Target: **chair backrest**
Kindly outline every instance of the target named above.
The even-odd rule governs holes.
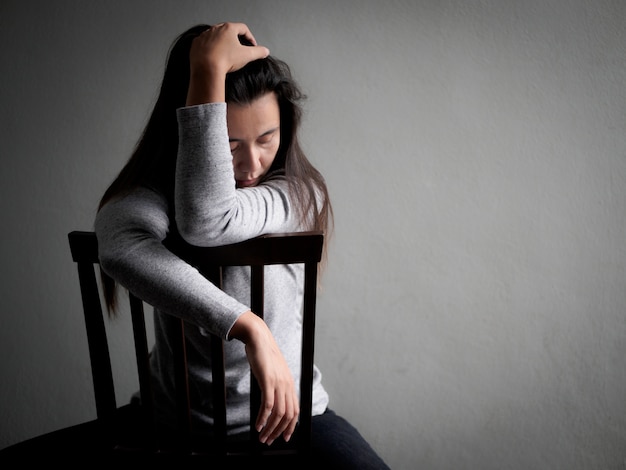
[[[300,419],[297,436],[291,448],[281,449],[280,453],[308,454],[310,447],[313,367],[317,276],[324,238],[322,232],[301,232],[286,234],[272,234],[230,245],[206,248],[194,247],[178,240],[167,244],[168,248],[195,267],[221,289],[221,272],[225,266],[251,266],[251,310],[263,318],[264,266],[275,264],[305,264],[302,350],[300,394]],[[114,384],[101,297],[95,267],[99,264],[97,240],[94,232],[74,231],[68,234],[72,257],[77,266],[87,334],[98,420],[107,423],[114,419],[117,409]],[[250,440],[243,449],[239,442],[236,448],[230,445],[226,432],[225,379],[223,341],[214,335],[211,342],[212,347],[214,414],[215,449],[222,457],[241,452],[257,455],[272,454],[272,448],[259,445],[254,423],[260,403],[260,390],[251,373],[251,387]],[[153,412],[147,333],[142,300],[129,291],[129,297],[141,400],[146,422],[151,423]],[[184,325],[181,319],[177,343],[174,348],[175,372],[180,441],[185,446],[192,434],[190,415],[189,391],[187,378]],[[151,448],[156,452],[162,452],[155,440]],[[197,449],[187,448],[181,450],[197,453]]]

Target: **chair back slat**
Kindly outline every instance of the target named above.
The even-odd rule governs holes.
[[[227,437],[226,391],[224,353],[224,344],[220,337],[210,334],[211,348],[212,366],[213,382],[212,386],[213,400],[213,408],[214,430],[215,447],[218,452],[222,452],[225,456],[227,449],[226,445]]]
[[[174,318],[171,324],[175,325],[175,333],[171,339],[171,344],[174,362],[174,379],[175,383],[177,408],[176,412],[178,424],[178,430],[179,446],[185,446],[189,444],[189,439],[191,435],[191,424],[190,401],[188,379],[186,346],[185,344],[184,321],[181,319]]]
[[[214,334],[210,334],[211,357],[212,373],[212,394],[215,450],[223,456],[227,455],[227,423],[226,400],[225,364],[224,349],[224,344],[222,340]],[[203,274],[221,290],[223,287],[222,267],[218,265],[213,265],[206,270]]]
[[[134,341],[140,390],[140,396],[142,405],[152,414],[153,409],[153,398],[151,380],[149,354],[149,349],[147,337],[143,301],[131,293],[129,293],[129,298]]]
[[[73,259],[77,264],[85,324],[87,332],[97,417],[103,420],[111,418],[116,409],[116,403],[114,385],[107,337],[93,261],[97,258],[97,246],[87,232],[73,232],[69,236]]]
[[[250,305],[253,312],[262,319],[264,319],[264,265],[253,265],[251,268],[251,276],[250,280],[251,290]],[[258,432],[255,426],[256,420],[261,404],[261,390],[257,380],[251,372],[250,375],[250,438],[252,449],[259,450],[258,441]]]
[[[312,391],[312,384],[314,364],[314,350],[316,307],[316,296],[318,267],[316,261],[309,261],[305,263],[305,281],[303,315],[301,371],[301,382],[300,387],[301,401],[299,439],[300,452],[303,454],[311,450],[307,446],[311,439],[311,435]]]

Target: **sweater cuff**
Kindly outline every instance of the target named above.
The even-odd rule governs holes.
[[[226,130],[226,115],[227,105],[223,102],[217,103],[209,103],[179,108],[176,110],[179,128],[191,129],[198,128],[205,128],[209,126],[213,129],[219,129],[213,126],[223,126]]]

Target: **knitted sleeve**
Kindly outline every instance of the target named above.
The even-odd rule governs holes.
[[[287,181],[283,178],[272,178],[256,187],[236,189],[234,173],[227,132],[225,103],[211,103],[178,109],[179,137],[179,146],[176,169],[175,202],[176,223],[181,235],[189,243],[200,246],[212,246],[237,242],[266,233],[292,231],[298,230],[298,222],[290,204]]]
[[[168,250],[162,243],[168,232],[170,223],[167,213],[168,203],[162,195],[146,188],[138,188],[127,196],[110,201],[98,212],[95,223],[95,230],[98,241],[100,263],[105,272],[127,289],[160,311],[180,317],[225,339],[237,318],[249,308],[223,292],[205,278],[194,268]]]

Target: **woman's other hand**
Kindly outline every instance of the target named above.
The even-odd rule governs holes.
[[[260,434],[259,438],[261,442],[269,445],[282,434],[285,441],[289,441],[295,429],[299,415],[299,401],[292,374],[272,334],[264,321],[252,312],[248,311],[239,318],[231,330],[230,336],[244,342],[247,356],[253,373],[259,384],[261,391],[261,405],[256,422],[256,429]]]
[[[254,60],[267,57],[270,51],[264,46],[259,46],[249,28],[244,23],[221,23],[211,27],[202,33],[193,40],[190,51],[190,81],[187,98],[187,106],[211,102],[223,102],[225,98],[225,80],[226,74],[237,70]],[[245,45],[241,42],[246,42],[252,45]]]

